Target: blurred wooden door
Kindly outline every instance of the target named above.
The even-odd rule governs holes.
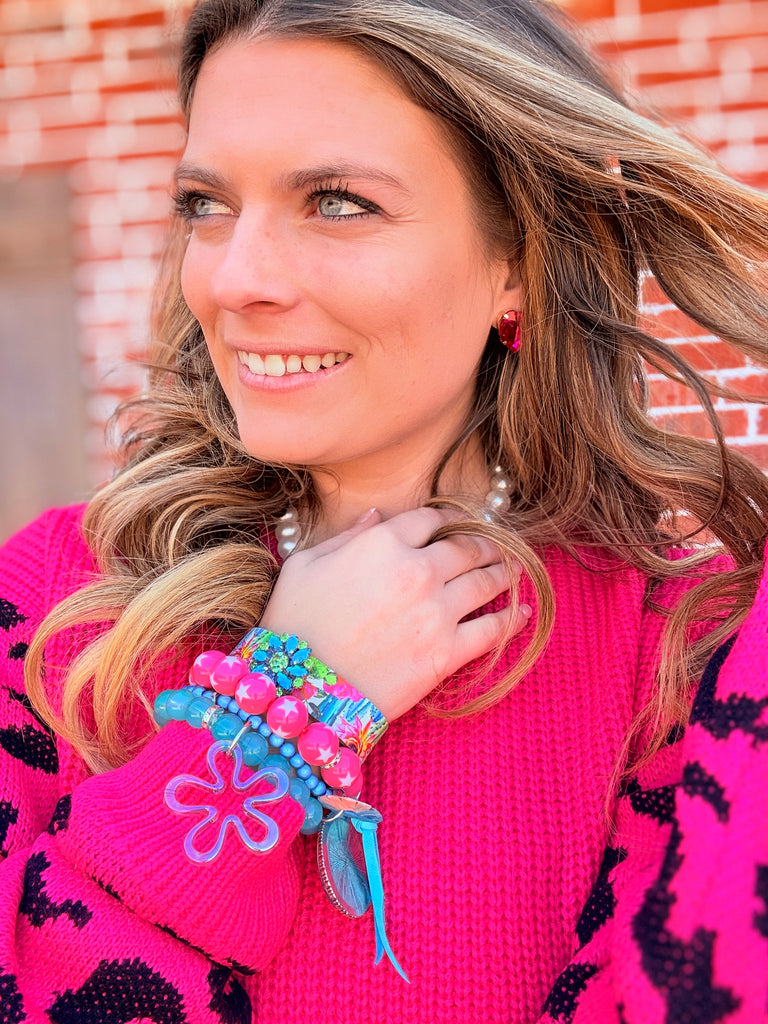
[[[74,288],[72,278],[72,238],[69,217],[69,190],[64,173],[35,170],[15,180],[0,180],[0,541],[48,506],[82,500],[87,496],[88,478],[84,440],[85,414],[81,362],[77,348]]]

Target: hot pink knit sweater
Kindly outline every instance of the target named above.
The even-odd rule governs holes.
[[[364,797],[383,813],[380,839],[390,941],[411,982],[406,985],[386,962],[373,967],[374,943],[370,914],[353,922],[336,912],[321,891],[313,837],[298,836],[303,811],[288,797],[270,809],[282,836],[272,853],[249,853],[230,835],[221,857],[209,864],[191,864],[181,847],[191,819],[171,813],[162,800],[167,780],[184,771],[204,775],[210,735],[176,722],[165,728],[125,767],[92,778],[69,746],[49,736],[23,695],[22,664],[26,645],[45,612],[94,574],[93,561],[79,533],[79,510],[54,510],[17,535],[1,553],[0,613],[4,686],[0,694],[0,907],[0,1020],[182,1024],[376,1024],[573,1022],[577,1024],[758,1024],[768,1012],[768,678],[766,651],[768,579],[740,633],[713,658],[699,689],[690,725],[624,788],[615,805],[615,832],[604,827],[602,804],[625,731],[651,688],[663,620],[644,606],[645,580],[635,570],[590,574],[556,551],[546,554],[557,602],[557,624],[548,649],[523,683],[489,712],[459,722],[430,717],[418,706],[394,724],[366,764]],[[48,664],[65,664],[87,638],[84,629],[51,645]],[[154,689],[184,684],[188,661],[157,671]],[[655,596],[664,603],[677,601],[683,586],[677,582]],[[136,714],[135,734],[151,735],[151,723]],[[499,673],[516,657],[519,640],[504,654]]]

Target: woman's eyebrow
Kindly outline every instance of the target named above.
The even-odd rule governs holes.
[[[190,179],[218,190],[226,190],[229,186],[229,182],[221,175],[212,169],[188,163],[182,162],[177,167],[174,172],[174,180],[178,181],[182,179]]]
[[[408,190],[402,181],[391,174],[377,167],[349,162],[326,164],[299,170],[282,176],[278,180],[278,184],[287,189],[302,189],[333,178],[343,179],[361,179],[383,183],[407,194]]]
[[[286,173],[278,177],[277,182],[278,188],[286,191],[301,190],[331,179],[360,179],[385,184],[405,194],[410,194],[404,183],[393,175],[377,167],[355,163],[341,162],[320,165]],[[213,169],[182,161],[174,171],[174,180],[189,179],[221,191],[231,188],[231,182]]]
[[[335,177],[341,180],[354,179],[368,181],[376,181],[395,189],[404,195],[410,196],[411,192],[402,181],[386,171],[363,164],[346,163],[324,164],[280,175],[276,183],[281,191],[297,191],[315,186]],[[230,191],[232,182],[211,168],[183,162],[178,165],[173,175],[174,181],[185,179],[198,182],[218,191]]]

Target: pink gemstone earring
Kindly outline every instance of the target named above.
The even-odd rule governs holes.
[[[515,310],[508,310],[499,315],[496,325],[502,344],[510,350],[514,352],[518,352],[520,348],[522,339],[521,330],[522,312]]]

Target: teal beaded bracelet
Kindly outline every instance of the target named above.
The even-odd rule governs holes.
[[[179,690],[162,691],[154,702],[154,720],[161,726],[172,720],[185,721],[193,728],[207,727],[215,740],[229,744],[230,752],[236,746],[240,749],[243,761],[249,768],[280,768],[289,775],[288,792],[304,809],[305,817],[301,830],[302,834],[315,834],[321,825],[323,810],[317,799],[328,791],[325,782],[313,775],[311,768],[298,753],[294,745],[275,735],[260,716],[242,712],[233,698],[211,692],[200,686],[189,686]]]

